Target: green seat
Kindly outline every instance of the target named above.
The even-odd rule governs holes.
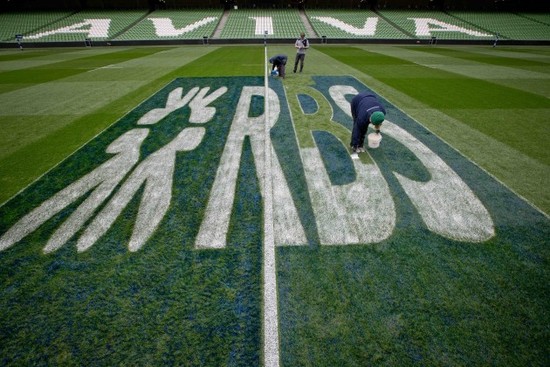
[[[305,27],[297,10],[291,9],[280,10],[278,9],[271,10],[261,9],[239,9],[230,11],[225,25],[220,34],[220,39],[227,39],[242,38],[247,39],[264,37],[264,32],[269,31],[267,38],[297,38],[301,32],[305,32]],[[258,18],[264,18],[271,22],[257,28]],[[269,25],[271,28],[267,29]]]
[[[72,13],[68,12],[18,12],[14,13],[0,13],[0,41],[11,41],[15,42],[15,35],[20,34],[25,36],[61,19],[67,17]]]

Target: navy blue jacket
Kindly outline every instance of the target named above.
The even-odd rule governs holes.
[[[361,125],[365,124],[366,126],[370,121],[370,117],[374,112],[379,111],[383,112],[385,116],[386,111],[382,104],[378,100],[376,96],[364,92],[360,93],[353,98],[351,104],[351,110],[354,123],[357,123]]]
[[[288,57],[286,56],[288,55],[281,54],[273,56],[269,60],[269,62],[274,65],[282,65],[280,64],[286,65]]]
[[[353,147],[362,147],[368,127],[370,123],[370,117],[375,111],[380,111],[386,114],[386,111],[384,107],[379,101],[376,96],[366,92],[362,92],[354,97],[351,102],[351,109],[353,121],[353,127],[351,141],[350,145]]]

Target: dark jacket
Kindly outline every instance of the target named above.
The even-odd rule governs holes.
[[[269,61],[270,63],[275,65],[279,65],[281,64],[286,65],[288,57],[286,56],[288,55],[280,54],[278,55],[276,55],[270,58]]]
[[[376,111],[380,111],[386,114],[386,110],[378,100],[376,96],[364,92],[360,93],[353,98],[351,104],[351,109],[352,115],[354,122],[361,125],[369,125],[370,116]]]
[[[365,136],[370,122],[370,118],[373,113],[380,110],[385,116],[386,112],[385,109],[375,96],[366,92],[362,92],[354,97],[351,102],[351,108],[353,123],[351,141],[350,145],[353,147],[363,147]]]

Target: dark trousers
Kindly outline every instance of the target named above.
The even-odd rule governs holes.
[[[296,57],[293,71],[296,72],[297,70],[298,63],[300,62],[300,72],[302,71],[304,63],[305,58],[305,54],[296,53]]]
[[[276,66],[278,68],[279,76],[284,78],[285,76],[285,64],[281,63],[274,63],[272,69],[273,71]]]
[[[350,146],[355,148],[359,147],[363,147],[365,138],[370,122],[358,121],[357,116],[354,116],[352,110],[353,125]]]

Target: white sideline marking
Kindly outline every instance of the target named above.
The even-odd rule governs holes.
[[[264,367],[279,367],[279,345],[277,297],[276,268],[273,214],[273,179],[271,175],[272,153],[272,149],[270,136],[268,84],[267,45],[264,48],[264,78],[265,92],[264,97],[265,121],[265,148],[264,181],[264,257],[263,265],[264,291],[264,321],[263,325],[264,339]]]
[[[121,69],[124,67],[120,66],[117,66],[113,64],[109,65],[93,69],[87,71],[90,72],[91,72],[103,69]]]

